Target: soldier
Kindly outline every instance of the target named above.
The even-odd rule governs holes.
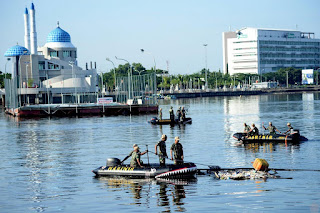
[[[165,166],[165,158],[167,158],[168,157],[166,151],[166,145],[165,141],[167,140],[167,136],[164,134],[163,134],[160,141],[155,145],[155,154],[159,156],[160,166]],[[158,151],[157,147],[159,147],[159,153],[158,155]]]
[[[181,115],[181,107],[179,107],[176,113],[178,121],[180,121]]]
[[[269,130],[269,134],[272,135],[276,135],[276,131],[278,131],[281,135],[281,133],[276,127],[272,125],[272,122],[269,122],[269,126],[267,128],[263,126],[263,127],[266,131],[268,129]]]
[[[250,126],[245,123],[244,124],[244,133],[248,133],[251,129]]]
[[[162,108],[160,108],[159,113],[159,120],[162,120]]]
[[[259,135],[259,131],[257,127],[256,127],[254,123],[252,125],[252,129],[247,133],[252,136]]]
[[[129,155],[124,158],[121,162],[121,164],[125,161],[130,157],[131,157],[134,151],[135,150],[132,150],[129,154]],[[134,149],[136,149],[134,148],[139,146],[137,144],[133,144],[133,149]],[[147,151],[144,152],[139,154],[142,155],[143,155],[147,153]]]
[[[137,146],[135,146],[131,156],[132,156],[130,164],[130,167],[135,167],[133,168],[140,166],[138,167],[143,167],[143,162],[141,161],[141,157],[142,153],[139,151],[139,147]]]
[[[180,138],[178,137],[179,136],[175,137],[175,141],[172,145],[170,150],[171,160],[173,160],[173,157],[172,152],[174,152],[174,164],[183,164],[183,158],[184,160],[183,151],[183,147],[180,142],[179,144]]]
[[[181,119],[183,122],[186,116],[186,112],[184,108],[185,107],[182,107],[181,112]]]
[[[289,133],[292,134],[293,132],[293,126],[292,128],[291,123],[287,123],[288,129],[285,133],[285,134]]]
[[[170,117],[171,122],[174,123],[174,113],[172,105],[169,111]]]

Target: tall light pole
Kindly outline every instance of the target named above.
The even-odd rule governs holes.
[[[318,78],[320,67],[319,69],[318,67],[317,72],[316,84],[318,87]]]
[[[286,83],[288,89],[288,72],[290,71],[286,71]]]
[[[7,58],[7,60],[5,64],[5,80],[6,78],[6,72],[7,74],[6,70],[7,64],[11,59],[12,58]]]
[[[21,106],[21,102],[22,88],[21,89],[22,85],[22,78],[21,65],[20,61],[23,55],[26,55],[28,52],[28,50],[24,50],[22,56],[21,54],[18,61],[19,67],[20,68],[18,71],[20,84],[19,82],[19,85],[20,90],[19,101],[20,106],[19,104],[20,108]],[[20,70],[20,73],[19,71]]]
[[[116,79],[116,68],[113,62],[114,61],[112,61],[108,58],[105,59],[110,62],[111,62],[114,68],[114,85],[115,91],[116,101],[117,103],[117,93],[116,86],[117,88]]]
[[[125,61],[129,64],[128,79],[128,88],[129,98],[127,99],[132,99],[132,94],[130,93],[134,92],[131,90],[134,89],[130,87],[132,87],[132,67],[130,63],[125,59],[119,58],[116,56],[114,57],[118,60],[122,60]]]
[[[75,94],[75,99],[76,105],[78,103],[77,98],[77,91],[76,86],[75,82],[76,84],[75,80],[76,76],[74,72],[74,61],[69,61],[69,65],[73,68],[72,69],[73,82],[75,89],[74,88]]]
[[[208,86],[207,77],[207,45],[209,44],[203,44],[205,51],[205,88],[206,90]]]

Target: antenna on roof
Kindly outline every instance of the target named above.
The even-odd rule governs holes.
[[[57,27],[59,27],[59,21],[57,21]]]

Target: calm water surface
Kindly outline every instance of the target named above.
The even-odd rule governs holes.
[[[137,180],[102,178],[94,178],[92,170],[104,164],[108,157],[124,158],[131,150],[133,143],[138,143],[143,151],[148,146],[153,152],[155,143],[159,140],[162,134],[168,134],[168,150],[175,136],[179,136],[184,147],[185,159],[197,163],[199,168],[207,168],[206,165],[218,165],[222,167],[251,167],[251,163],[256,157],[266,159],[272,168],[320,169],[320,93],[302,93],[300,94],[280,94],[257,96],[223,97],[163,101],[159,104],[163,109],[164,117],[169,117],[167,113],[171,105],[176,109],[183,104],[188,110],[188,116],[193,117],[193,124],[184,126],[152,126],[146,121],[155,115],[139,116],[91,117],[77,118],[49,118],[17,120],[4,114],[2,109],[0,116],[1,144],[0,155],[0,212],[140,212],[208,212],[217,211],[240,212],[277,212],[282,211],[319,212],[320,200],[320,172],[279,172],[280,176],[288,179],[248,180],[244,181],[224,180],[217,180],[212,176],[200,176],[194,181],[150,180]],[[243,129],[243,122],[255,123],[262,133],[261,123],[267,124],[271,120],[280,131],[286,131],[286,122],[291,122],[294,128],[298,128],[310,140],[299,145],[279,145],[265,144],[258,146],[236,146],[232,134]],[[150,153],[150,162],[157,162],[157,157]],[[147,156],[143,155],[143,161],[147,163]]]

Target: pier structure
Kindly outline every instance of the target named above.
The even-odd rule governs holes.
[[[87,63],[85,69],[79,68],[77,59],[78,55],[77,49],[71,42],[71,38],[70,34],[61,28],[59,22],[57,22],[57,27],[50,32],[47,37],[46,43],[42,46],[37,46],[36,15],[35,5],[32,2],[30,9],[25,8],[24,17],[24,22],[25,32],[24,36],[25,46],[16,45],[8,49],[4,55],[12,60],[12,74],[11,79],[5,79],[5,107],[7,113],[15,116],[34,115],[52,115],[61,113],[61,115],[86,114],[109,114],[116,107],[115,114],[122,114],[142,112],[146,109],[153,111],[156,105],[156,79],[155,74],[147,75],[132,76],[132,73],[128,72],[128,77],[118,77],[115,86],[115,99],[108,102],[114,104],[108,108],[108,103],[100,103],[99,98],[104,98],[102,92],[103,84],[99,87],[100,79],[97,73],[96,67],[96,63],[90,62],[90,68]],[[106,108],[113,109],[105,111]],[[139,110],[134,111],[137,107]],[[120,103],[114,103],[116,101]]]

